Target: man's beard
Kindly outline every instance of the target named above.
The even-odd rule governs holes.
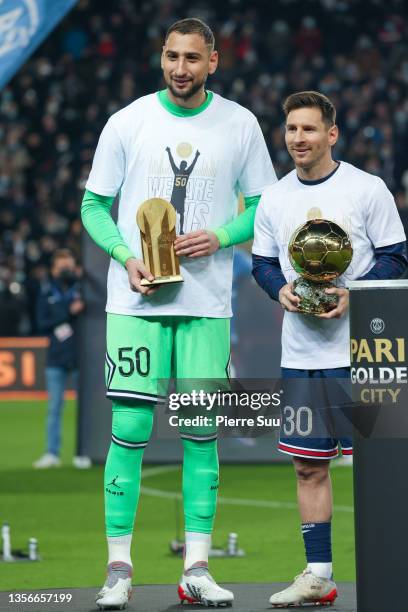
[[[173,96],[182,100],[187,100],[194,96],[201,88],[205,85],[206,79],[203,80],[192,85],[192,86],[188,91],[180,92],[176,90],[173,86],[171,79],[166,83]]]

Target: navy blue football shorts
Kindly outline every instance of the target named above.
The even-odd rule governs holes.
[[[280,436],[278,448],[283,453],[296,457],[317,460],[327,460],[337,458],[341,449],[342,455],[352,455],[352,437],[326,437],[327,432],[316,437],[307,435],[307,426],[301,424],[307,416],[306,411],[311,412],[309,408],[298,408],[297,412],[293,411],[291,405],[301,406],[308,402],[305,396],[305,384],[310,389],[307,394],[310,400],[311,388],[316,389],[313,394],[318,393],[321,382],[312,383],[312,379],[350,379],[350,367],[314,370],[308,370],[284,368],[281,369],[285,390],[285,405],[282,412]],[[297,384],[285,379],[305,379]],[[298,430],[302,430],[302,437],[297,437]]]

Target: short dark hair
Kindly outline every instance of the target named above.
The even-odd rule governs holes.
[[[177,21],[168,28],[165,37],[165,43],[172,32],[177,32],[184,35],[189,34],[199,34],[204,40],[207,46],[213,51],[214,50],[215,42],[214,34],[209,26],[201,20],[197,18],[188,18]]]
[[[288,97],[283,104],[283,108],[286,118],[291,111],[301,108],[319,108],[321,111],[323,120],[330,128],[336,123],[336,109],[327,96],[315,91],[303,91],[292,94]]]
[[[50,264],[51,262],[51,267],[53,267],[56,261],[60,259],[67,259],[69,258],[74,260],[75,262],[75,257],[71,250],[67,248],[59,248],[52,254]]]

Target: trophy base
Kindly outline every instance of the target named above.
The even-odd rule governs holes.
[[[293,287],[293,293],[302,299],[298,307],[299,312],[306,314],[313,314],[313,315],[325,313],[331,311],[337,306],[339,296],[335,295],[326,294],[324,290],[336,286],[331,282],[313,283],[302,278],[295,280]]]
[[[152,286],[160,284],[166,284],[183,282],[184,280],[182,276],[180,275],[173,275],[169,276],[165,276],[157,277],[152,281],[148,281],[146,278],[142,279],[140,284],[143,286]]]

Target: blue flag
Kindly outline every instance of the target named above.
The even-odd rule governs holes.
[[[22,65],[76,2],[78,0],[0,0],[0,89],[4,87]]]

